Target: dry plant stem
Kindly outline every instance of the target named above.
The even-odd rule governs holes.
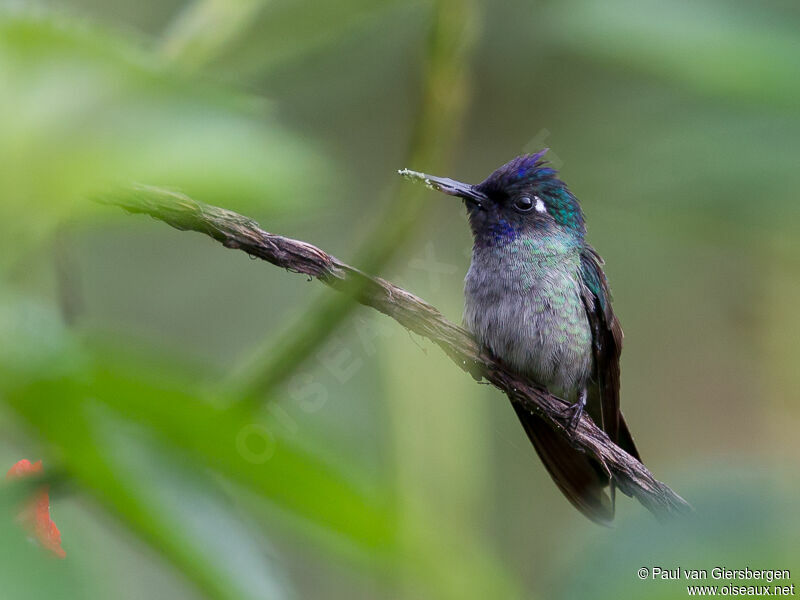
[[[613,477],[622,492],[637,499],[658,518],[691,511],[691,506],[665,484],[655,479],[646,467],[617,446],[585,414],[572,434],[565,429],[565,409],[569,404],[506,369],[503,365],[481,350],[467,331],[447,320],[437,309],[410,293],[380,278],[372,277],[308,243],[266,232],[253,220],[228,210],[200,203],[180,194],[159,189],[140,186],[126,193],[102,201],[122,207],[130,212],[148,214],[180,230],[193,230],[210,236],[228,248],[237,249],[290,271],[316,278],[332,288],[354,295],[354,300],[384,313],[411,331],[427,338],[444,350],[454,363],[477,379],[484,378],[505,393],[512,401],[543,417],[550,426],[566,438],[573,447],[599,460]]]

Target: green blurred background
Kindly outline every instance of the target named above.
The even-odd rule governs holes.
[[[13,520],[19,486],[0,489],[0,598],[41,598],[673,598],[687,595],[681,582],[639,581],[641,566],[799,569],[800,273],[800,5],[796,2],[601,0],[480,2],[476,0],[299,2],[287,0],[78,0],[50,3],[2,2],[0,11],[0,471],[22,458],[42,459],[51,479],[52,515],[61,530],[67,560],[55,562],[29,543]],[[503,395],[458,371],[438,349],[371,310],[352,306],[322,286],[222,248],[212,241],[90,200],[133,182],[166,187],[255,217],[267,230],[304,239],[416,293],[459,322],[470,241],[461,207],[396,177],[402,166],[476,182],[512,156],[546,147],[586,211],[590,242],[604,255],[624,333],[622,403],[646,464],[698,508],[694,518],[661,526],[637,502],[621,497],[615,528],[599,528],[581,517],[551,484]]]

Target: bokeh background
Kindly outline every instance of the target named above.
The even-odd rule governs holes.
[[[276,598],[684,598],[685,583],[637,579],[640,566],[800,569],[800,368],[800,204],[800,6],[795,1],[649,0],[491,1],[76,0],[65,2],[0,4],[0,465],[42,458],[67,559],[58,562],[33,545],[13,520],[21,486],[0,487],[0,584],[3,598]],[[584,205],[591,243],[604,255],[624,333],[622,403],[647,466],[697,507],[691,519],[659,525],[637,502],[621,497],[615,528],[599,528],[577,514],[551,483],[501,392],[474,383],[430,344],[366,308],[352,306],[330,290],[192,234],[95,202],[134,182],[166,187],[255,217],[267,230],[303,239],[413,291],[459,322],[470,241],[461,206],[396,177],[403,166],[476,182],[514,155],[544,148]]]

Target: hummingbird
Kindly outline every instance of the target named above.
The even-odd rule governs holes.
[[[477,185],[402,169],[400,174],[423,181],[432,189],[463,199],[473,237],[472,259],[465,280],[464,323],[480,345],[510,370],[539,384],[568,403],[565,415],[568,429],[573,429],[585,412],[616,444],[640,461],[639,455],[619,406],[620,369],[619,365],[623,333],[613,309],[602,257],[587,243],[585,220],[579,201],[544,158],[545,151],[519,156],[499,168]],[[563,436],[552,429],[541,417],[516,403],[512,403],[523,427],[550,476],[567,499],[590,520],[607,525],[614,517],[615,487],[606,470],[595,459],[573,448]]]

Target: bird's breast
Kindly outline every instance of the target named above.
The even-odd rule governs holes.
[[[592,365],[592,333],[582,298],[579,274],[579,259],[577,253],[571,254],[533,256],[523,261],[514,255],[476,250],[465,283],[465,323],[478,341],[514,370],[545,386],[553,393],[573,401],[590,376]]]

